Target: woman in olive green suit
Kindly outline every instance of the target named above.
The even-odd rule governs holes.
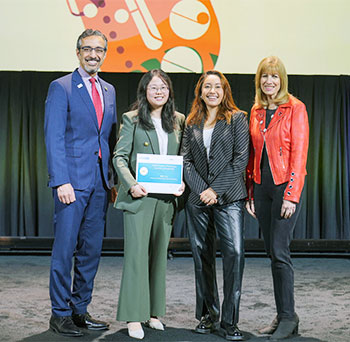
[[[164,330],[164,326],[157,317],[165,315],[165,291],[167,252],[176,205],[175,196],[179,196],[183,193],[184,185],[173,195],[148,194],[145,188],[136,182],[135,175],[137,153],[178,155],[185,118],[183,114],[175,112],[173,90],[170,78],[162,71],[158,69],[147,72],[141,79],[137,91],[137,99],[133,111],[123,114],[119,137],[114,154],[113,163],[119,177],[119,187],[115,207],[123,210],[124,226],[124,266],[119,298],[117,320],[128,322],[128,336],[141,339],[145,336],[140,322],[145,322],[146,326],[159,330]]]

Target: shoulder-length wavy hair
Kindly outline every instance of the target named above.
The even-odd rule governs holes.
[[[223,98],[219,106],[217,113],[216,120],[226,120],[227,123],[231,123],[231,115],[239,111],[240,111],[234,102],[232,95],[231,88],[229,83],[225,76],[220,72],[215,70],[211,70],[202,74],[196,85],[194,93],[195,93],[195,97],[192,104],[191,110],[188,116],[186,121],[188,125],[200,125],[203,119],[205,122],[208,116],[208,111],[205,103],[203,99],[201,98],[203,85],[207,77],[211,75],[217,75],[220,79],[223,90]]]
[[[169,90],[169,97],[167,101],[164,105],[161,112],[162,126],[165,132],[170,133],[174,132],[175,120],[175,112],[174,95],[173,88],[171,80],[167,74],[163,71],[159,69],[153,69],[144,74],[139,82],[137,92],[137,97],[136,101],[132,106],[132,110],[137,110],[138,114],[138,121],[142,128],[146,130],[151,130],[155,128],[151,119],[151,113],[152,109],[147,99],[147,88],[153,77],[157,76],[166,84]]]
[[[290,95],[288,92],[288,77],[283,63],[278,57],[274,56],[270,56],[265,58],[259,63],[257,71],[255,77],[255,87],[256,91],[255,100],[255,104],[260,107],[267,107],[268,105],[267,96],[262,92],[260,84],[261,76],[264,74],[278,74],[280,81],[280,89],[276,96],[273,100],[274,104],[279,105],[289,102]]]

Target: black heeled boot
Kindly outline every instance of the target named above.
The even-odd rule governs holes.
[[[299,318],[296,314],[294,318],[295,319],[281,319],[276,330],[272,335],[270,339],[270,341],[277,341],[281,340],[294,336],[298,335]]]

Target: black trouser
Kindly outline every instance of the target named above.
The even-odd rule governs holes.
[[[196,318],[199,320],[208,313],[213,321],[218,321],[220,316],[220,305],[216,279],[216,229],[220,240],[220,244],[223,261],[223,266],[224,288],[223,290],[224,298],[222,306],[222,322],[230,324],[237,324],[239,319],[239,309],[244,262],[243,224],[244,220],[243,201],[237,201],[226,205],[200,206],[194,205],[188,202],[186,205],[186,219],[195,268],[196,290]]]
[[[274,293],[278,317],[280,319],[285,319],[294,318],[295,314],[294,303],[294,272],[289,248],[294,228],[299,215],[301,201],[297,204],[295,213],[288,219],[285,219],[280,216],[284,193],[287,183],[276,186],[273,181],[270,170],[267,172],[262,172],[261,184],[254,184],[254,200],[256,213],[263,235],[266,251],[271,260],[271,265],[274,289]]]

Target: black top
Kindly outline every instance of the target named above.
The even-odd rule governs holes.
[[[269,161],[268,163],[268,158],[265,146],[265,141],[262,155],[261,166],[261,173],[270,172]],[[265,128],[268,128],[269,125],[273,116],[276,111],[276,109],[267,109],[266,112]]]

